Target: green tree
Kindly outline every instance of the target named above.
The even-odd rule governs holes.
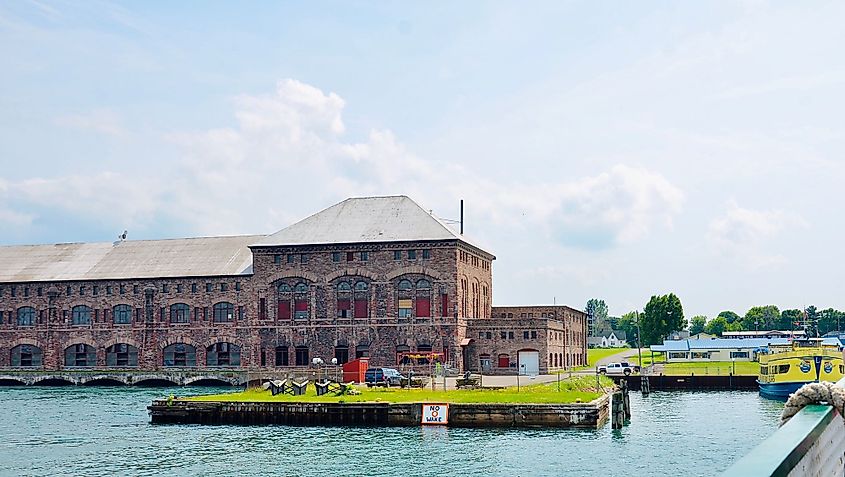
[[[705,331],[709,334],[720,336],[731,326],[734,325],[728,323],[726,318],[720,315],[715,318],[711,320],[707,323],[705,327]],[[733,323],[737,325],[738,328],[738,323]]]
[[[667,295],[657,296],[652,296],[646,306],[642,315],[640,315],[640,326],[642,334],[642,341],[644,346],[662,343],[662,341],[669,333],[683,329],[685,325],[682,306],[678,297],[672,293]]]
[[[775,329],[780,320],[781,313],[777,306],[773,305],[759,306],[750,308],[742,320],[742,326],[744,330],[752,331],[753,330],[770,330]]]
[[[798,309],[786,309],[781,312],[781,315],[777,329],[782,330],[791,330],[802,329],[803,315],[803,311]]]
[[[700,315],[693,317],[690,322],[690,326],[689,330],[691,335],[697,334],[703,332],[705,328],[707,320],[706,316]]]
[[[819,333],[822,335],[832,331],[840,332],[844,324],[845,326],[845,314],[841,311],[832,308],[828,308],[819,312],[818,327]]]
[[[637,333],[636,312],[629,312],[620,317],[617,323],[618,329],[625,332],[628,343],[632,346],[636,346]]]
[[[736,313],[732,311],[726,310],[728,311],[723,311],[718,314],[717,316],[725,318],[725,319],[728,324],[732,324],[737,321],[741,319],[741,317]]]
[[[607,318],[607,306],[604,300],[594,298],[587,301],[585,308],[585,312],[593,318],[593,336],[598,336],[603,331],[609,331],[610,327]]]

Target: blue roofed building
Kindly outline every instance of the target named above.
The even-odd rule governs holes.
[[[667,362],[732,361],[756,361],[757,354],[766,350],[769,345],[782,344],[788,344],[792,339],[785,338],[717,338],[710,339],[665,340],[662,345],[654,345],[650,347],[651,351],[665,353]],[[824,344],[833,344],[841,347],[842,345],[836,337],[824,339]]]

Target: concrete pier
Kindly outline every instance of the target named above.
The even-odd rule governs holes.
[[[372,402],[350,403],[262,402],[207,402],[178,400],[156,400],[148,408],[153,424],[183,424],[290,425],[323,426],[351,425],[358,426],[421,426],[423,403],[394,403]],[[569,428],[599,428],[607,422],[609,415],[609,394],[588,403],[560,404],[449,403],[448,425],[455,427],[546,427]]]

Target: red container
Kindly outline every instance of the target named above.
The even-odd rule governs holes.
[[[359,358],[343,364],[343,382],[350,382],[363,383],[365,379],[365,374],[369,366],[368,363],[368,358]]]

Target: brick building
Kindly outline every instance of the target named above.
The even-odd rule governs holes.
[[[310,365],[312,358],[347,360],[367,355],[373,365],[421,365],[433,358],[461,369],[489,369],[493,372],[517,372],[520,358],[539,372],[583,361],[585,314],[565,307],[492,308],[492,254],[456,232],[405,196],[348,199],[271,235],[0,247],[0,367],[47,369],[121,368],[134,369],[234,368],[269,369]]]

